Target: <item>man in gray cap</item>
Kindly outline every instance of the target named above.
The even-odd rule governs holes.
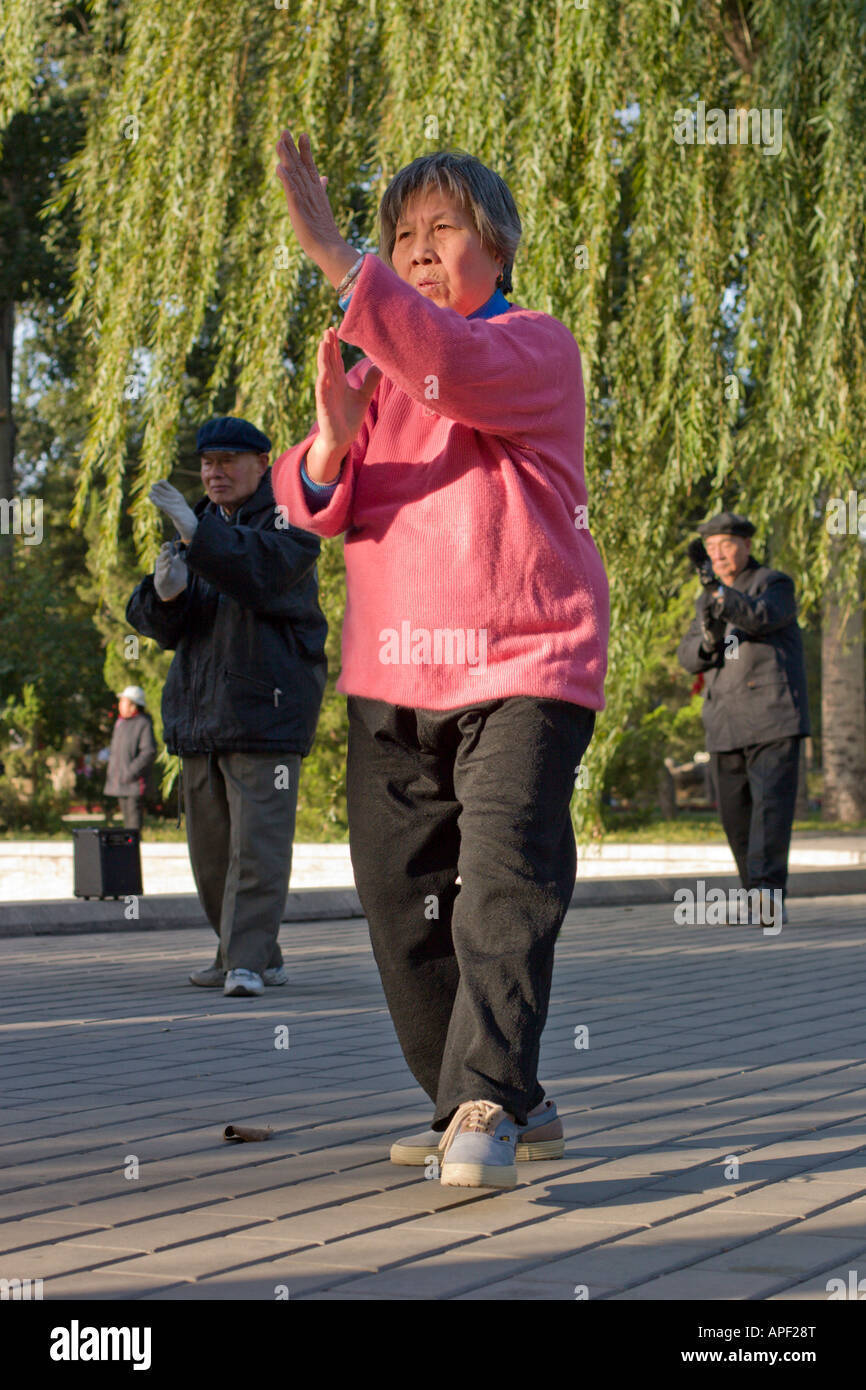
[[[679,645],[678,658],[688,672],[703,673],[705,698],[702,713],[722,823],[744,887],[782,894],[783,920],[790,842],[796,796],[801,738],[810,732],[804,656],[793,581],[787,574],[759,565],[750,553],[755,526],[744,517],[725,510],[697,528],[706,545],[694,540],[688,550],[701,578],[702,590],[690,628]]]
[[[190,975],[193,985],[222,988],[228,996],[253,996],[288,981],[277,938],[289,880],[301,760],[312,745],[326,678],[325,639],[328,628],[318,602],[316,562],[321,546],[317,536],[289,525],[272,496],[269,438],[246,420],[224,416],[201,427],[196,440],[205,495],[192,510],[180,492],[165,480],[154,484],[148,496],[173,522],[180,540],[163,544],[153,572],[138,585],[127,606],[127,620],[139,631],[175,651],[163,694],[163,728],[168,751],[180,755],[190,858],[202,906],[220,940],[214,964]]]

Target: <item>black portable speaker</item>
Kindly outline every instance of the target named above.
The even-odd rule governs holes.
[[[140,832],[136,830],[88,827],[73,830],[74,846],[74,896],[86,898],[118,898],[143,894],[140,852]]]

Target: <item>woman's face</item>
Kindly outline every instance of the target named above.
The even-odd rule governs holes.
[[[418,194],[405,205],[396,229],[396,237],[391,259],[397,274],[433,302],[467,316],[483,305],[495,291],[497,276],[503,267],[502,258],[496,258],[484,247],[470,215],[448,194],[433,187],[425,193]]]

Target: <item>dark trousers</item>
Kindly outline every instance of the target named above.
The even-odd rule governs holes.
[[[123,818],[124,828],[141,830],[143,819],[143,805],[142,798],[136,794],[131,796],[122,796],[118,798],[120,810]]]
[[[786,889],[789,851],[796,799],[801,738],[795,736],[711,755],[721,821],[736,861],[744,888]]]
[[[441,1131],[464,1100],[485,1099],[500,1103],[521,1125],[545,1095],[537,1076],[540,1041],[547,1015],[555,942],[573,893],[577,852],[569,810],[576,770],[594,732],[595,712],[561,700],[514,697],[446,711],[411,709],[361,697],[348,697],[347,797],[352,865],[389,1009],[408,1067],[435,1104],[434,1128]]]

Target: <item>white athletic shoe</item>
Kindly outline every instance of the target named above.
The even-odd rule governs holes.
[[[242,968],[227,971],[223,993],[227,996],[256,996],[264,993],[264,984],[261,974]]]

